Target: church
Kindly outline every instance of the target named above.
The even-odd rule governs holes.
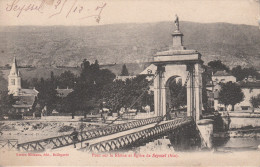
[[[21,113],[27,112],[33,110],[36,103],[38,93],[40,93],[35,89],[23,89],[21,85],[21,74],[18,68],[16,58],[14,58],[13,61],[9,76],[8,77],[8,94],[13,94],[13,95],[16,100],[15,104],[12,106],[15,108],[16,112],[23,112]]]

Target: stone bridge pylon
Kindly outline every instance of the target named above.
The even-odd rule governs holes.
[[[154,59],[153,64],[157,65],[157,75],[154,80],[154,106],[155,112],[157,116],[165,116],[167,112],[167,108],[170,103],[169,92],[169,85],[170,81],[177,77],[181,77],[183,85],[187,86],[187,116],[192,116],[197,122],[200,118],[202,113],[202,74],[203,70],[201,66],[202,66],[203,62],[201,59],[201,55],[198,51],[194,50],[187,50],[183,45],[183,34],[180,30],[178,16],[176,16],[175,25],[175,30],[172,34],[173,42],[171,47],[166,51],[159,52],[154,55]]]

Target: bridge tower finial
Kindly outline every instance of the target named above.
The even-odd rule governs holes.
[[[180,31],[179,28],[179,19],[177,14],[175,14],[175,22],[174,20],[176,30],[174,31],[179,32]]]
[[[179,18],[177,14],[176,13],[174,22],[175,26],[175,30],[172,34],[173,40],[173,45],[172,49],[175,50],[185,50],[185,47],[183,45],[183,35],[180,30],[179,23]]]

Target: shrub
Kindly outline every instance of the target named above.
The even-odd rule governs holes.
[[[66,132],[70,131],[74,129],[74,127],[65,125],[66,126],[61,127],[58,132]]]

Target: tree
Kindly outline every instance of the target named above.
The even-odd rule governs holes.
[[[210,105],[209,107],[208,101],[207,86],[206,88],[207,83],[211,81],[212,75],[212,74],[210,70],[207,66],[202,66],[204,70],[204,72],[202,74],[202,100],[204,111],[204,112],[208,112],[212,111],[212,109]]]
[[[1,118],[4,114],[8,114],[8,112],[13,108],[13,104],[14,105],[16,100],[14,98],[12,94],[10,94],[9,96],[8,91],[1,91],[0,96],[0,116]]]
[[[89,78],[90,80],[90,62],[85,59],[84,59],[81,65],[81,70],[80,79],[81,81],[85,81],[86,82]]]
[[[224,70],[229,71],[229,69],[226,65],[221,62],[221,60],[213,60],[215,61],[210,61],[208,64],[208,66],[212,68],[214,73],[217,71],[223,71]]]
[[[234,75],[236,77],[237,81],[241,81],[249,76],[258,77],[259,77],[259,74],[256,69],[252,67],[248,68],[242,68],[241,66],[238,66],[234,67],[231,71],[232,75]]]
[[[30,81],[29,81],[25,79],[21,79],[21,87],[25,89],[28,89],[32,87]]]
[[[89,100],[87,100],[84,94],[83,91],[80,91],[76,89],[76,90],[71,93],[66,97],[63,99],[62,99],[60,112],[70,113],[72,114],[72,118],[73,120],[76,111],[78,111],[87,112],[87,111],[89,107],[87,104]]]
[[[231,74],[236,77],[237,81],[240,81],[244,79],[245,78],[245,74],[244,74],[241,66],[240,65],[236,67],[235,67],[231,70]]]
[[[225,83],[222,83],[221,85],[221,89],[219,93],[219,101],[220,103],[225,105],[225,110],[227,106],[228,105],[232,105],[232,111],[234,111],[234,105],[243,101],[244,97],[244,95],[240,87],[240,86],[235,83],[229,82]]]
[[[70,71],[66,71],[64,72],[59,76],[57,78],[57,84],[59,87],[60,88],[64,89],[68,87],[70,88],[74,88],[76,80],[76,76]]]
[[[51,81],[54,82],[55,80],[54,72],[52,70],[51,72]]]
[[[61,84],[68,83],[72,84],[74,83],[74,91],[68,95],[68,96],[63,99],[61,99],[59,103],[59,107],[61,112],[67,112],[72,113],[72,118],[76,111],[79,111],[84,112],[84,115],[90,112],[92,109],[97,107],[100,103],[101,93],[105,86],[113,82],[115,75],[110,71],[106,69],[100,69],[97,59],[93,64],[90,64],[85,58],[81,66],[81,70],[80,77],[78,78],[72,73],[68,71],[63,73],[60,77],[58,77],[61,83]],[[73,82],[73,80],[76,81],[76,82]]]
[[[79,78],[70,71],[65,71],[59,76],[55,76],[53,72],[51,72],[50,77],[46,79],[41,78],[40,80],[33,78],[30,82],[26,82],[27,85],[31,87],[35,87],[39,92],[37,101],[39,110],[46,106],[48,111],[53,111],[51,110],[56,109],[61,112],[68,112],[74,115],[76,111],[81,111],[85,113],[89,112],[92,109],[98,104],[101,97],[101,93],[105,86],[112,83],[116,75],[110,71],[106,69],[100,69],[97,59],[92,65],[88,60],[84,59],[81,65],[81,72]],[[75,90],[66,97],[62,98],[58,97],[56,89],[57,86],[59,86],[62,88],[66,88],[67,86]]]
[[[260,107],[260,94],[256,95],[258,96],[254,96],[250,98],[250,102],[252,106],[252,112],[254,112],[254,109]]]
[[[176,83],[174,79],[174,83],[173,81],[169,86],[171,97],[171,106],[176,109],[178,109],[178,108],[187,104],[187,96],[186,89],[182,84],[181,80],[180,80],[177,82]]]
[[[40,82],[38,82],[35,89],[39,91],[37,103],[38,102],[40,105],[42,109],[45,106],[47,106],[47,110],[50,111],[51,111],[56,108],[56,104],[59,97],[57,96],[57,92],[51,81],[47,79],[48,80],[44,80],[45,79],[41,78]]]
[[[140,108],[141,106],[152,105],[151,103],[153,100],[152,95],[148,93],[149,81],[145,79],[145,76],[136,76],[138,77],[132,79],[128,79],[124,81],[120,80],[117,80],[108,85],[105,86],[102,92],[103,101],[107,102],[106,103],[106,107],[110,108],[113,112],[118,112],[121,107],[129,107],[132,105],[133,108]],[[135,100],[142,95],[142,99],[138,101]]]
[[[11,69],[11,68],[10,64],[6,64],[5,67],[7,69]]]
[[[0,91],[7,91],[8,83],[6,79],[5,79],[2,71],[0,71]]]
[[[129,76],[129,73],[127,68],[125,64],[122,66],[121,76]]]

